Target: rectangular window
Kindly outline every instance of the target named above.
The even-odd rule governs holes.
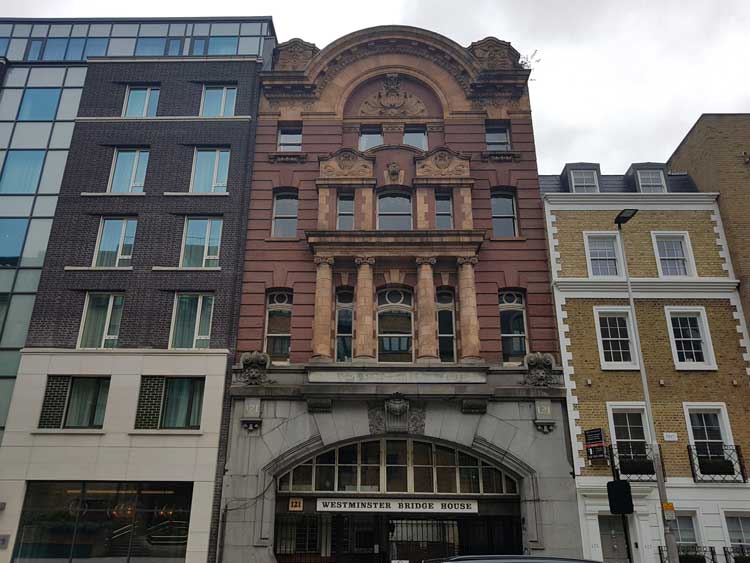
[[[191,184],[191,192],[212,193],[225,192],[227,188],[230,153],[230,149],[196,149],[194,158],[193,173],[193,178]]]
[[[0,178],[0,194],[27,194],[36,192],[41,175],[45,154],[44,150],[9,150],[6,155]]]
[[[179,56],[182,52],[182,40],[180,39],[172,38],[168,40],[167,53],[168,56]]]
[[[594,311],[601,365],[602,369],[636,369],[639,365],[634,351],[634,346],[631,342],[631,331],[629,309],[623,307],[605,308],[595,307]]]
[[[206,55],[207,40],[205,37],[193,37],[191,47],[191,55]]]
[[[119,268],[131,266],[133,246],[137,223],[137,219],[115,218],[109,218],[101,220],[100,232],[95,256],[94,267]]]
[[[666,192],[666,186],[663,171],[661,170],[638,170],[637,172],[640,191],[644,193],[661,193]]]
[[[348,289],[337,290],[336,297],[336,362],[348,362],[352,360],[353,320],[353,292]]]
[[[645,456],[647,452],[647,444],[642,413],[641,411],[621,411],[612,413],[614,428],[614,435],[618,456],[634,457]]]
[[[166,38],[162,37],[142,37],[137,39],[135,50],[135,56],[163,56],[165,51],[166,42]]]
[[[59,61],[64,60],[68,41],[68,39],[60,38],[48,38],[46,41],[43,53],[42,60],[49,61]]]
[[[716,369],[712,346],[704,308],[665,307],[674,362],[676,369],[691,370]]]
[[[298,201],[296,193],[277,193],[274,198],[274,202],[272,232],[272,236],[282,238],[282,237],[291,238],[296,236],[297,226]]]
[[[504,363],[522,363],[526,354],[526,340],[525,295],[518,291],[500,291],[499,296],[500,319],[501,331],[502,357]]]
[[[511,151],[510,137],[508,128],[506,125],[489,122],[485,122],[485,127],[486,151]]]
[[[711,457],[724,458],[724,440],[720,420],[720,414],[718,411],[696,410],[689,412],[689,417],[693,441],[693,445],[699,457]]]
[[[232,116],[235,114],[235,106],[237,90],[236,86],[204,86],[203,98],[200,115],[205,117]]]
[[[427,130],[424,125],[406,125],[404,129],[403,142],[404,145],[411,146],[424,151],[428,151],[428,141]]]
[[[71,378],[64,425],[65,428],[102,428],[105,412],[110,382],[109,378],[95,377]]]
[[[455,336],[455,320],[454,297],[453,291],[449,289],[441,289],[436,292],[437,310],[438,340],[438,351],[441,362],[447,362],[451,363],[456,361]]]
[[[210,347],[211,328],[214,297],[208,294],[190,294],[178,293],[176,296],[174,318],[173,317],[171,347],[175,349],[206,349]]]
[[[739,515],[726,515],[726,520],[729,537],[732,547],[743,547],[750,550],[750,515],[741,516]]]
[[[113,348],[117,347],[124,303],[124,295],[118,294],[88,293],[86,301],[86,305],[79,342],[79,348],[97,349],[102,348]]]
[[[302,151],[302,124],[285,124],[279,126],[278,134],[277,149],[280,152],[298,152]]]
[[[167,429],[200,429],[205,378],[177,378],[167,377],[165,382],[161,422],[160,427]]]
[[[291,335],[291,326],[293,295],[291,291],[275,291],[269,293],[267,297],[267,309],[265,350],[273,362],[287,362],[289,358]]]
[[[577,193],[597,193],[599,190],[597,170],[571,170],[571,191]]]
[[[28,219],[14,218],[9,219],[0,219],[0,268],[16,268],[20,263],[21,255],[28,223]]]
[[[160,89],[157,87],[129,87],[126,98],[126,102],[123,114],[126,117],[155,117],[156,115]]]
[[[223,220],[216,218],[186,218],[181,264],[182,268],[207,268],[218,267]]]
[[[349,193],[338,194],[337,205],[337,230],[353,230],[354,226],[354,194]]]
[[[42,49],[44,44],[44,40],[40,39],[30,39],[27,51],[26,60],[31,61],[36,61],[40,60],[41,56]]]
[[[513,237],[517,236],[516,214],[514,199],[513,195],[506,193],[501,192],[497,193],[493,193],[491,197],[491,207],[492,219],[493,237],[499,238],[506,237]]]
[[[656,254],[659,273],[660,277],[681,276],[689,276],[694,275],[694,270],[692,262],[692,253],[687,233],[652,233],[653,241]]]
[[[150,151],[146,149],[116,149],[110,183],[109,191],[118,193],[143,192]]]
[[[60,88],[27,88],[24,93],[17,119],[20,121],[54,121],[56,114],[61,92]]]
[[[617,235],[616,233],[608,234],[592,234],[584,233],[588,259],[589,277],[620,277],[622,274],[620,262],[620,254]]]
[[[208,55],[234,55],[237,53],[238,41],[238,37],[210,37],[208,41]]]
[[[435,194],[436,206],[436,229],[443,230],[448,230],[453,229],[453,209],[452,194],[449,192],[439,192]]]
[[[359,141],[358,147],[360,151],[365,151],[383,144],[383,135],[381,126],[362,126],[360,130]]]
[[[675,523],[676,540],[679,545],[693,546],[697,545],[697,538],[695,530],[693,516],[684,514],[678,514]]]

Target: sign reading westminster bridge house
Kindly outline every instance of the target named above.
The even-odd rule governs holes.
[[[478,502],[474,500],[412,499],[358,499],[336,498],[317,498],[317,512],[415,512],[448,513],[454,514],[461,513],[478,513]]]

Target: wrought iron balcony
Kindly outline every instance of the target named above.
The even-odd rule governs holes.
[[[694,482],[712,482],[743,483],[747,481],[745,466],[740,446],[733,445],[711,444],[688,445],[688,450]]]
[[[739,546],[724,547],[725,563],[750,563],[750,545],[737,545]]]
[[[654,445],[643,443],[622,443],[619,445],[610,446],[610,458],[614,466],[622,479],[630,481],[636,481],[647,482],[656,480]]]
[[[716,553],[714,547],[704,546],[689,544],[678,544],[679,563],[717,563]],[[661,563],[669,563],[666,548],[665,546],[659,546],[658,549]]]

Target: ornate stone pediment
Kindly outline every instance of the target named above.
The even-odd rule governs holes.
[[[554,365],[554,357],[550,354],[546,353],[534,352],[526,355],[524,359],[528,371],[523,380],[523,384],[536,387],[548,387],[560,384],[560,378],[558,374],[553,371]]]
[[[416,177],[466,177],[470,176],[469,158],[461,155],[447,148],[437,148],[423,156],[416,157]]]
[[[422,115],[426,112],[426,107],[420,98],[408,92],[403,86],[402,78],[397,74],[388,74],[384,77],[381,90],[370,96],[361,104],[359,112],[360,116],[406,117],[416,117]]]
[[[320,178],[352,178],[373,177],[373,164],[374,158],[366,156],[360,152],[353,149],[342,148],[328,157],[320,157],[319,174]]]
[[[298,38],[294,38],[286,42],[279,44],[274,51],[274,70],[303,70],[311,59],[319,52],[319,49],[313,44]]]
[[[482,69],[491,70],[510,70],[520,68],[520,55],[509,43],[493,37],[488,37],[477,42],[472,43],[468,49],[477,61]]]

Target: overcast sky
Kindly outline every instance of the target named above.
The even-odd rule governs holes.
[[[323,47],[341,35],[367,26],[401,24],[423,27],[443,34],[465,46],[490,34],[511,42],[521,54],[529,55],[536,50],[539,61],[533,64],[531,97],[540,173],[558,173],[566,161],[599,161],[605,174],[623,173],[632,161],[665,161],[699,115],[708,112],[750,112],[750,0],[378,0],[374,1],[278,0],[129,0],[122,2],[95,0],[3,0],[0,17],[148,17],[272,15],[280,42],[297,36]]]

